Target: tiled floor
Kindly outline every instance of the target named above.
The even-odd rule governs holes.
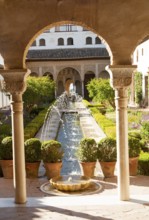
[[[0,220],[13,219],[21,220],[40,219],[50,219],[61,220],[66,219],[70,220],[72,219],[76,220],[85,219],[98,220],[102,219],[129,220],[149,220],[149,177],[141,176],[134,177],[130,177],[130,201],[120,202],[117,196],[117,177],[110,178],[103,180],[103,178],[98,176],[97,178],[102,186],[102,191],[98,194],[82,196],[55,196],[43,193],[40,189],[40,186],[48,181],[45,177],[41,177],[37,179],[27,179],[27,203],[23,205],[16,205],[14,202],[14,196],[13,181],[8,179],[0,178]]]

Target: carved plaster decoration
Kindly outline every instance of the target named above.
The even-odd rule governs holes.
[[[46,73],[47,72],[49,72],[53,75],[54,74],[54,70],[52,66],[48,66],[50,67],[42,67],[42,75]]]
[[[110,75],[110,80],[111,86],[115,89],[126,87],[129,87],[131,85],[132,79],[132,75],[135,70],[136,70],[136,66],[126,65],[119,65],[115,66],[107,66],[106,69]]]
[[[96,69],[95,65],[84,65],[84,71],[85,73],[90,72],[91,72],[95,73]]]
[[[4,90],[11,93],[12,94],[19,94],[23,93],[26,89],[26,78],[30,73],[30,71],[28,70],[23,69],[19,70],[1,70],[0,73],[3,77],[4,78],[3,85]]]

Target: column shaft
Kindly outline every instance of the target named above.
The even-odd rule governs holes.
[[[23,115],[23,109],[22,94],[13,94],[12,97],[11,107],[12,109],[12,123],[13,143],[13,156],[14,180],[15,198],[15,202],[18,203],[25,203],[26,201],[26,184],[25,165],[25,159],[24,146],[24,142]]]
[[[84,81],[82,81],[82,96],[84,99]]]
[[[127,109],[127,101],[128,99],[127,94],[127,90],[126,88],[122,88],[120,89],[116,89],[115,93],[116,109],[116,117],[117,141],[117,153],[118,173],[118,195],[120,200],[129,200],[129,164],[128,145],[128,128]]]
[[[135,90],[134,79],[135,81],[134,77],[134,73],[132,73],[132,81],[130,89],[131,94],[130,95],[130,104],[129,102],[130,106],[135,106]]]

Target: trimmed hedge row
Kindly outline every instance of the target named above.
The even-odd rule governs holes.
[[[116,127],[115,123],[111,120],[106,118],[103,114],[101,114],[98,108],[99,107],[89,107],[90,106],[90,104],[87,100],[83,100],[84,105],[87,107],[88,107],[90,108],[92,115],[95,119],[98,124],[102,129],[108,137],[110,137],[115,138],[116,136]]]
[[[97,123],[102,129],[107,136],[110,137],[115,138],[116,136],[116,127],[115,123],[111,120],[107,118],[102,114],[100,112],[98,108],[99,107],[89,107],[90,106],[90,104],[87,100],[83,100],[83,104],[87,107],[88,107],[90,108],[92,115],[95,119]]]
[[[149,153],[147,152],[143,153],[145,152],[141,152],[139,159],[138,166],[138,173],[142,175],[146,175],[149,176]]]
[[[39,130],[43,124],[44,122],[45,116],[46,114],[48,109],[47,108],[43,110],[29,123],[28,123],[24,130],[24,139],[26,140],[30,138],[33,138]]]
[[[101,104],[92,104],[86,100],[83,100],[83,102],[85,106],[90,108],[91,107],[100,107],[98,108],[102,107],[100,108],[105,108],[105,105]]]

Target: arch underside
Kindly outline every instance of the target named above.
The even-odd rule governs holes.
[[[149,1],[140,2],[140,0],[125,2],[123,0],[106,2],[108,1],[97,1],[85,0],[87,1],[81,0],[78,1],[72,0],[70,5],[69,0],[57,1],[52,0],[36,1],[36,5],[32,0],[29,4],[24,0],[22,0],[19,4],[17,0],[14,0],[12,4],[7,1],[3,1],[0,6],[0,18],[1,22],[0,43],[0,50],[5,62],[5,69],[15,69],[25,67],[25,60],[28,49],[38,35],[48,28],[68,23],[77,24],[85,27],[99,35],[101,39],[107,43],[108,50],[111,57],[111,64],[120,65],[129,65],[132,63],[131,56],[139,42],[145,38],[149,33],[149,24],[148,26],[149,15],[148,11],[149,5]],[[8,29],[6,24],[10,24]],[[17,16],[18,20],[15,19]]]

